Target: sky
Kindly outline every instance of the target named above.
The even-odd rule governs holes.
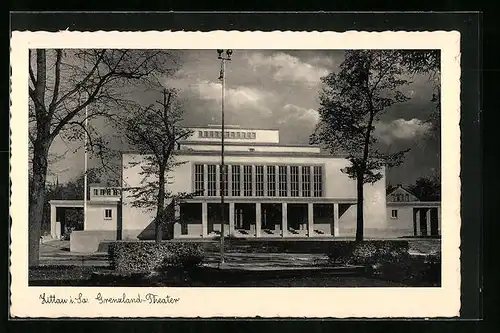
[[[338,71],[338,66],[343,62],[344,50],[234,50],[231,61],[227,62],[226,71],[225,124],[239,125],[243,127],[276,128],[280,130],[280,142],[286,144],[297,143],[306,145],[318,120],[319,94],[321,87],[321,77],[333,71]],[[389,151],[395,151],[410,148],[403,165],[387,170],[387,184],[411,184],[419,177],[433,174],[440,171],[439,140],[430,135],[430,125],[427,120],[434,110],[434,106],[431,101],[433,86],[428,76],[411,76],[412,83],[404,89],[411,100],[388,108],[375,127],[375,134],[383,148]],[[178,89],[180,99],[185,107],[184,122],[186,126],[214,124],[220,124],[221,108],[221,85],[219,79],[220,63],[214,50],[187,50],[179,52],[180,65],[172,76],[161,78],[164,85]],[[65,182],[74,178],[83,172],[84,164],[83,149],[79,149],[79,143],[66,142],[57,137],[52,147],[50,155],[62,157],[57,161],[51,164],[48,178],[49,183],[57,176],[60,182]],[[143,104],[150,104],[161,97],[159,93],[138,91],[133,96]],[[114,131],[101,124],[91,124],[106,132]],[[89,167],[95,165],[96,161],[89,161]]]

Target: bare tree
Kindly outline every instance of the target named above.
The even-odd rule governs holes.
[[[173,193],[167,189],[168,181],[168,173],[174,168],[185,162],[176,160],[174,152],[179,142],[192,134],[191,130],[180,126],[183,114],[183,108],[178,102],[176,90],[163,89],[163,101],[158,101],[160,108],[150,107],[136,109],[125,121],[124,135],[132,146],[144,153],[142,160],[133,162],[131,166],[139,165],[141,169],[139,175],[143,177],[140,186],[125,188],[129,192],[132,199],[132,206],[147,209],[156,210],[155,223],[155,237],[157,244],[163,239],[163,226],[168,222],[175,222],[175,209],[181,200],[190,197],[190,193]]]
[[[338,73],[331,73],[322,79],[324,87],[320,93],[320,106],[319,110],[320,120],[311,138],[312,143],[322,143],[332,153],[346,153],[351,164],[342,171],[357,181],[357,215],[356,240],[361,242],[364,238],[364,219],[363,214],[364,190],[364,184],[374,183],[382,178],[380,170],[384,165],[390,167],[400,165],[407,150],[390,153],[383,153],[374,146],[377,140],[374,134],[375,124],[382,113],[392,105],[404,102],[408,99],[399,89],[410,83],[405,77],[406,73],[405,69],[400,63],[401,58],[398,52],[385,50],[354,50],[345,52],[345,58]]]
[[[130,105],[127,89],[142,85],[146,87],[157,85],[155,77],[171,73],[172,66],[172,56],[165,51],[151,50],[108,50],[104,49],[66,50],[52,50],[38,49],[30,52],[29,73],[30,80],[29,95],[31,104],[29,116],[30,122],[29,138],[32,149],[32,176],[30,180],[29,215],[29,266],[37,266],[39,259],[39,241],[44,203],[49,151],[56,136],[62,136],[69,140],[82,140],[86,131],[89,136],[90,142],[89,147],[97,154],[105,148],[106,142],[99,140],[96,134],[85,127],[85,108],[90,106],[87,119],[113,116],[113,111],[122,109]]]

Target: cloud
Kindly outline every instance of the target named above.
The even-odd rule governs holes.
[[[255,72],[258,69],[266,69],[273,72],[273,76],[276,81],[288,81],[302,83],[313,86],[319,84],[322,77],[328,74],[328,70],[323,67],[313,65],[302,61],[298,58],[282,52],[267,56],[260,53],[254,53],[246,58],[248,64],[252,67]],[[316,64],[319,59],[315,59]]]
[[[397,140],[411,140],[416,139],[423,136],[428,133],[432,126],[430,123],[414,118],[410,120],[401,119],[396,119],[388,123],[384,122],[380,122],[376,124],[375,129],[375,134],[383,143],[390,144]]]
[[[310,123],[317,124],[319,117],[317,110],[310,108],[305,108],[295,105],[291,104],[287,104],[283,106],[284,112],[282,113],[283,117],[277,122],[281,124],[285,124],[292,119],[294,120],[312,122]]]
[[[256,108],[261,113],[267,113],[271,112],[266,105],[273,96],[273,93],[264,91],[264,90],[256,88],[244,86],[235,86],[233,87],[227,87],[225,91],[225,100],[226,106],[230,107],[233,112],[250,108]],[[191,91],[198,95],[200,99],[213,102],[220,105],[222,98],[221,84],[209,81],[203,80],[190,85]]]

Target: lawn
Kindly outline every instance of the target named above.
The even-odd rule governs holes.
[[[341,275],[322,272],[307,274],[295,274],[291,276],[281,273],[277,277],[272,274],[257,274],[244,270],[245,267],[270,266],[276,267],[285,266],[311,266],[320,265],[325,259],[317,254],[263,253],[227,253],[227,260],[241,269],[237,273],[205,267],[196,269],[190,272],[174,269],[160,274],[147,276],[143,274],[118,274],[110,269],[107,256],[102,254],[91,260],[93,256],[89,255],[83,262],[81,255],[68,253],[64,254],[62,249],[66,244],[45,245],[41,260],[44,266],[30,269],[29,274],[29,286],[50,286],[112,286],[135,287],[162,286],[195,287],[365,287],[440,286],[440,265],[431,267],[423,262],[425,256],[419,255],[412,256],[412,260],[402,264],[388,264],[368,273]],[[432,239],[413,239],[409,241],[411,254],[428,254],[440,252],[440,241]],[[205,263],[218,262],[218,253],[208,253],[205,259]]]
[[[80,267],[76,266],[52,267],[46,267],[30,271],[30,286],[102,286],[135,287],[167,286],[174,287],[398,287],[405,286],[404,284],[361,276],[338,276],[314,274],[303,276],[274,277],[270,276],[258,278],[248,278],[236,281],[233,277],[222,274],[215,274],[209,278],[178,271],[154,276],[136,275],[116,275],[101,267]]]
[[[250,272],[240,272],[236,274],[219,270],[200,268],[190,272],[180,269],[176,269],[152,275],[144,274],[119,274],[108,268],[102,267],[72,266],[43,266],[38,268],[30,270],[30,286],[101,286],[134,287],[168,286],[173,287],[403,287],[434,286],[430,283],[425,281],[392,281],[367,274],[332,274],[323,272],[300,274],[262,274]]]

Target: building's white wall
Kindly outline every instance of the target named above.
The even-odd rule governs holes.
[[[235,151],[245,151],[247,152],[252,150],[256,152],[276,152],[315,153],[320,153],[320,148],[312,146],[311,147],[295,146],[266,146],[244,145],[225,145],[224,150],[228,152]],[[188,144],[184,144],[181,146],[181,150],[188,150],[190,149],[200,151],[221,151],[221,145],[210,145]]]
[[[399,230],[405,235],[403,236],[409,236],[413,235],[413,211],[414,207],[410,206],[395,205],[391,205],[391,203],[387,203],[387,228],[394,231]],[[392,218],[392,210],[398,210],[398,218]]]
[[[225,155],[225,164],[252,164],[323,165],[324,173],[323,183],[324,187],[324,198],[332,199],[332,202],[345,200],[356,201],[356,182],[340,171],[350,162],[341,158],[309,157],[283,157],[261,156],[235,156]],[[365,227],[377,229],[385,228],[387,223],[385,188],[385,171],[382,171],[384,175],[382,179],[374,184],[365,184],[364,189],[365,193],[364,207]],[[220,164],[220,157],[215,155],[206,156],[200,155],[182,155],[177,157],[179,161],[187,162],[177,167],[169,176],[169,190],[173,192],[193,192],[193,163]],[[124,194],[123,219],[123,229],[143,231],[152,220],[155,212],[146,212],[140,209],[132,207],[130,195],[126,190]],[[139,164],[133,167],[127,167],[131,161],[139,161],[145,157],[135,154],[123,154],[123,161],[124,166],[123,175],[124,187],[133,186],[139,186],[143,176],[139,175],[141,169]],[[356,228],[356,206],[352,205],[339,221],[339,226],[345,230]]]
[[[117,230],[117,204],[110,203],[110,204],[101,203],[97,204],[88,202],[87,207],[87,218],[86,222],[85,231],[106,230]],[[105,209],[112,209],[112,219],[105,219]]]

